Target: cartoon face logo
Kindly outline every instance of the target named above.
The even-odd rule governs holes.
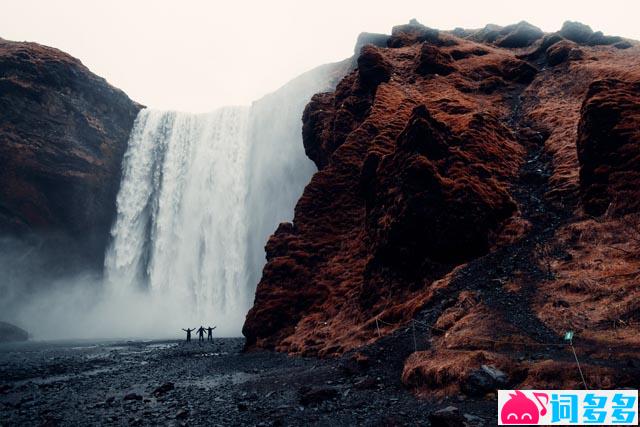
[[[540,415],[545,415],[547,411],[545,407],[549,399],[546,393],[534,393],[535,398],[541,406],[541,410],[539,410],[537,405],[532,400],[528,398],[520,391],[515,391],[515,394],[510,394],[510,398],[503,406],[501,413],[501,423],[506,424],[524,425],[538,423]],[[543,404],[539,398],[545,398],[545,403]]]

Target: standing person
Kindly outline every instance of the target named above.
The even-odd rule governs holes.
[[[182,330],[188,333],[187,334],[186,342],[191,342],[191,332],[196,330],[194,329],[196,328],[188,329],[190,328],[185,329],[183,328]]]
[[[204,340],[204,335],[205,329],[202,325],[197,331],[199,339],[199,342],[203,342]]]
[[[212,341],[212,332],[217,326],[212,327],[214,328],[210,327],[206,328],[207,332],[207,341]]]

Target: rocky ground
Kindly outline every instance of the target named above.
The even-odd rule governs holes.
[[[439,402],[418,400],[402,387],[396,370],[403,359],[394,356],[403,350],[385,346],[385,340],[366,350],[368,355],[327,360],[293,357],[271,352],[242,353],[243,339],[216,339],[212,344],[189,344],[179,341],[73,342],[3,344],[0,349],[0,425],[187,425],[429,425],[429,415],[440,409],[455,405],[471,425],[493,425],[496,401],[444,400]],[[403,339],[394,339],[394,345],[409,344]]]

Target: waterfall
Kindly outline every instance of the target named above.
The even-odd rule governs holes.
[[[247,293],[242,291],[247,280],[245,267],[247,232],[246,196],[247,192],[248,108],[226,107],[209,114],[196,115],[181,113],[144,110],[137,117],[124,161],[121,187],[117,199],[117,218],[112,230],[112,243],[106,255],[106,278],[109,285],[119,291],[127,291],[132,287],[142,287],[155,296],[175,303],[174,308],[187,310],[200,322],[219,316],[228,316],[247,306]]]
[[[172,329],[203,324],[217,324],[224,335],[239,335],[265,262],[264,244],[280,222],[292,220],[295,204],[316,168],[305,155],[301,137],[301,118],[304,107],[315,92],[332,89],[334,83],[346,72],[347,62],[319,67],[296,78],[277,91],[255,102],[249,107],[225,107],[208,114],[192,114],[145,109],[140,112],[133,127],[123,162],[121,185],[117,198],[117,216],[111,231],[111,241],[105,255],[105,279],[108,290],[117,301],[127,301],[135,313],[126,315],[127,322],[144,323],[143,331],[153,330],[155,322]]]

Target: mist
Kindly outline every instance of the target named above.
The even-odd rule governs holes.
[[[280,222],[291,220],[296,203],[316,168],[305,155],[302,139],[302,111],[313,94],[332,89],[353,63],[350,59],[338,63],[323,65],[299,76],[278,90],[245,107],[223,107],[210,113],[196,114],[146,109],[140,112],[132,130],[122,165],[122,175],[109,242],[104,251],[104,268],[96,268],[94,260],[87,260],[81,242],[65,237],[35,235],[31,240],[5,238],[0,246],[0,269],[5,276],[0,289],[0,319],[26,329],[35,340],[119,338],[148,339],[183,337],[182,328],[216,326],[215,336],[239,337],[265,262],[264,245]]]

